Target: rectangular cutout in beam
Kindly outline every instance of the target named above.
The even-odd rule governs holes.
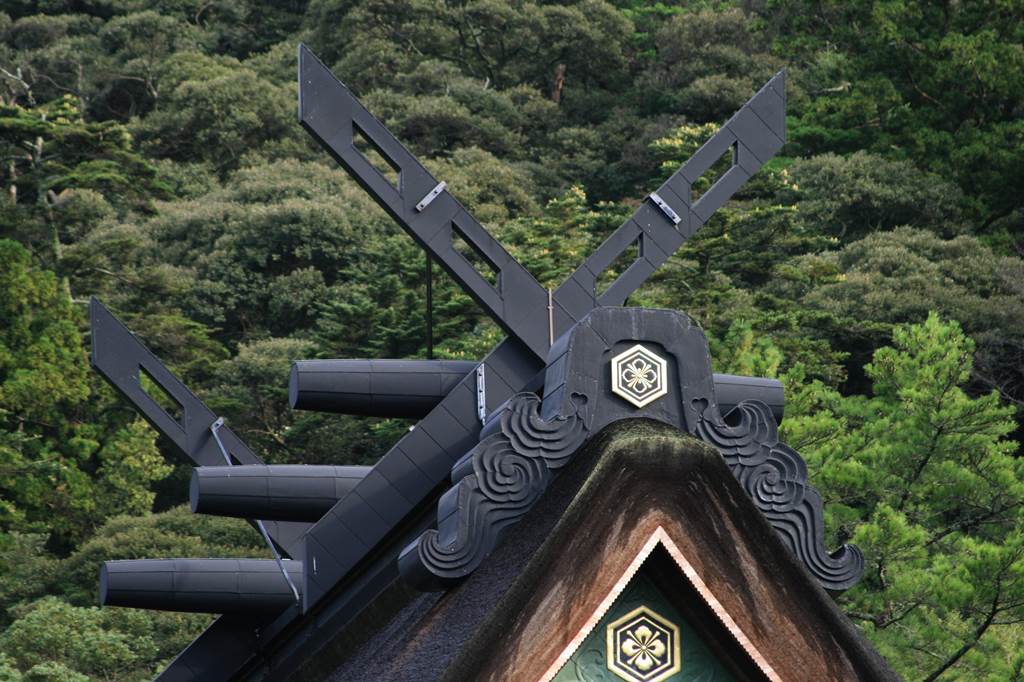
[[[452,246],[491,286],[500,291],[500,269],[496,264],[474,245],[457,223],[452,221]]]
[[[145,368],[139,367],[139,384],[143,391],[172,419],[184,428],[184,407],[168,393],[152,376]]]
[[[738,147],[734,141],[722,155],[719,159],[712,164],[704,173],[691,184],[691,201],[694,205],[699,198],[711,188],[738,160]]]
[[[372,139],[353,121],[352,126],[353,138],[352,136],[353,145],[356,149],[378,173],[398,191],[400,176],[400,169]]]

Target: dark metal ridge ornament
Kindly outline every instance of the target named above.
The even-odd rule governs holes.
[[[543,362],[551,343],[598,305],[620,305],[739,189],[742,184],[781,149],[785,138],[785,103],[784,74],[780,71],[678,170],[674,173],[554,292],[550,319],[539,312],[548,310],[547,291],[480,224],[358,100],[304,44],[299,47],[299,121],[398,224],[426,249],[511,337],[523,343]],[[732,166],[694,203],[690,186],[731,150]],[[597,292],[597,278],[634,244],[640,247],[633,263],[602,293]],[[455,236],[461,236],[498,275],[495,287],[454,247]],[[397,172],[398,182],[395,187],[356,147],[356,137],[362,137]]]
[[[307,614],[332,590],[340,597],[369,598],[372,588],[343,582],[355,567],[370,566],[375,550],[407,541],[395,530],[448,479],[457,484],[439,501],[439,530],[427,533],[400,554],[400,570],[414,582],[423,586],[451,584],[477,567],[498,540],[502,529],[520,519],[572,455],[600,426],[628,415],[664,420],[715,444],[753,500],[811,572],[830,590],[853,584],[863,569],[858,550],[845,546],[829,556],[822,547],[821,500],[806,483],[806,469],[799,455],[777,440],[776,426],[766,405],[747,400],[723,417],[716,402],[704,338],[684,315],[662,311],[615,310],[604,306],[619,306],[764,164],[781,149],[786,136],[784,74],[777,74],[639,208],[554,292],[543,288],[364,107],[303,45],[299,49],[299,121],[394,219],[424,247],[509,335],[470,373],[457,382],[415,427],[383,456],[315,525],[275,521],[266,525],[275,544],[297,560],[286,568],[301,574],[301,606],[287,608],[275,617],[224,615],[169,666],[161,679],[228,678],[262,645],[278,637],[298,615]],[[249,448],[186,388],[99,301],[92,301],[93,365],[159,430],[201,467],[221,463],[260,464]],[[587,375],[611,354],[631,372],[611,395],[600,382],[611,378]],[[604,317],[624,314],[648,336],[620,330],[595,340],[589,335]],[[700,198],[691,199],[691,186],[727,152],[733,163]],[[637,254],[630,266],[604,291],[597,291],[598,277],[635,245]],[[362,137],[399,175],[394,185],[356,148],[355,137]],[[179,406],[180,419],[163,410],[142,384],[142,371]],[[454,247],[458,237],[498,276],[494,285]],[[664,373],[660,382],[648,380],[648,359]],[[569,371],[578,362],[588,363],[589,370]],[[686,331],[677,338],[661,327]],[[388,552],[388,572],[396,569]]]
[[[598,307],[622,305],[658,266],[665,262],[746,180],[781,149],[785,138],[785,74],[777,74],[675,173],[548,298],[536,280],[501,247],[446,190],[305,46],[299,46],[299,121],[374,199],[440,263],[510,336],[482,361],[487,378],[485,414],[492,412],[519,391],[537,389],[550,344]],[[480,442],[475,379],[467,376],[408,434],[384,455],[367,478],[306,534],[304,611],[310,608],[387,536],[389,529],[446,478],[457,461]],[[691,201],[691,185],[730,151],[733,165],[696,201]],[[604,292],[597,293],[598,276],[635,244],[640,248],[634,261]],[[459,235],[500,275],[494,287],[453,246]],[[393,185],[355,146],[359,135],[399,174]]]
[[[844,545],[831,555],[825,550],[821,496],[807,483],[807,468],[798,453],[778,439],[776,423],[768,406],[759,401],[744,401],[723,417],[716,400],[707,343],[702,330],[685,315],[674,311],[627,308],[598,308],[565,335],[551,348],[542,401],[533,392],[516,395],[490,418],[479,443],[458,462],[451,472],[453,487],[443,495],[438,505],[438,530],[428,530],[400,553],[399,566],[404,578],[420,589],[445,589],[474,571],[500,541],[502,531],[522,518],[539,499],[551,481],[588,439],[616,420],[643,417],[671,424],[717,447],[737,479],[786,544],[826,590],[841,591],[857,583],[863,572],[863,556],[855,546]],[[664,364],[659,371],[650,367],[651,390],[659,380],[668,392],[640,407],[612,396],[612,384],[616,377],[611,359],[619,353],[633,353],[637,344]]]
[[[426,170],[304,46],[300,46],[300,121],[401,226],[430,251],[507,332],[543,358],[543,317],[537,314],[544,291]],[[784,76],[780,72],[723,126],[720,131],[675,173],[556,291],[548,334],[561,334],[599,306],[619,305],[764,163],[780,150],[785,138]],[[489,553],[498,532],[528,509],[539,489],[506,490],[493,501],[488,524],[473,523],[454,511],[483,512],[460,482],[468,461],[465,457],[454,467],[451,479],[459,484],[442,499],[439,512],[444,537],[433,536],[417,556],[426,571],[434,569],[445,577],[467,573]],[[818,499],[815,493],[790,509],[770,507],[781,533],[828,589],[841,589],[856,581],[862,571],[862,558],[854,548],[843,549],[838,559],[849,558],[834,574],[821,548],[820,501],[810,520],[793,526],[803,530],[790,535],[780,513],[792,512],[806,500]],[[540,462],[564,461],[579,444],[560,431],[578,420],[574,413],[560,414],[552,425],[527,414],[529,399],[522,397],[500,422],[510,429],[517,423],[532,435],[525,441],[540,447]],[[749,403],[741,406],[739,414],[755,417],[747,425],[764,437],[754,446],[789,454],[793,451],[778,445],[774,419],[764,405]],[[499,272],[498,288],[492,287],[453,247],[454,233],[462,233]],[[721,434],[723,455],[737,457],[729,448],[732,440],[752,436],[729,432],[715,404],[714,417],[688,430],[713,442]],[[691,185],[731,148],[733,166],[691,206]],[[606,290],[598,296],[596,280],[624,251],[636,243],[640,246],[637,260]],[[363,136],[398,173],[398,187],[387,181],[355,147],[355,134]],[[806,470],[795,451],[789,459],[795,472],[786,482],[802,479],[793,489],[805,489]],[[459,549],[459,522],[463,531],[477,531],[489,524],[493,532],[472,542],[466,535]],[[403,555],[403,569],[415,582],[416,572],[408,549]],[[472,450],[485,459],[496,456],[489,448],[482,443]],[[504,286],[507,271],[515,274],[517,287]],[[713,404],[713,387],[703,399]],[[737,477],[746,470],[737,464]],[[556,358],[548,355],[549,368]],[[459,550],[471,554],[458,558]],[[814,541],[799,539],[817,535]],[[546,442],[549,436],[559,447]]]

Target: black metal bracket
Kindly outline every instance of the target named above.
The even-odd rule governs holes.
[[[254,523],[262,536],[293,596],[296,604],[301,602],[299,592],[283,563],[282,558],[271,538],[262,520],[256,519]],[[234,466],[232,460],[218,433],[225,425],[223,417],[218,417],[210,426],[211,433],[228,467]]]

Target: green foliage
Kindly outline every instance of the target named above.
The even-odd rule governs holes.
[[[826,503],[830,531],[842,539],[851,538],[864,550],[867,567],[864,581],[841,597],[848,614],[859,620],[887,658],[908,677],[929,679],[955,664],[961,679],[1007,679],[1018,652],[1004,647],[995,632],[1024,618],[1024,462],[1013,455],[1018,445],[1005,437],[1014,430],[1013,409],[1002,405],[996,392],[974,398],[962,390],[971,375],[973,344],[955,323],[945,323],[932,313],[922,324],[897,327],[893,334],[894,346],[879,349],[866,369],[873,386],[872,395],[843,398],[818,384],[812,400],[799,403],[800,409],[815,411],[796,415],[787,404],[786,437],[802,450]]]
[[[99,97],[104,85],[98,71],[104,68],[107,56],[101,46],[98,34],[103,23],[100,18],[74,13],[52,14],[34,14],[34,8],[23,16],[15,16],[14,21],[4,13],[0,27],[3,31],[3,47],[4,67],[10,75],[3,77],[4,103],[11,105],[20,104],[32,107],[70,94],[85,106]]]
[[[102,561],[135,558],[206,557],[260,557],[267,553],[259,534],[241,520],[193,516],[187,508],[181,507],[162,514],[113,517],[66,559],[56,558],[43,547],[42,536],[0,535],[0,595],[8,609],[2,624],[7,626],[0,638],[0,680],[67,680],[90,679],[134,680],[152,679],[157,664],[174,656],[211,621],[209,616],[194,614],[155,613],[128,609],[95,609],[98,571]]]
[[[29,601],[45,593],[48,585],[52,584],[57,578],[60,561],[45,549],[47,536],[43,534],[4,533],[0,538],[0,599],[8,611],[0,616],[0,622],[5,626],[10,622],[9,611],[12,606]]]
[[[514,256],[527,267],[544,287],[555,288],[571,274],[600,242],[602,238],[618,227],[624,217],[620,208],[609,205],[589,206],[583,188],[574,186],[562,195],[548,202],[540,216],[517,219],[506,224],[499,233],[499,238]]]
[[[792,261],[771,288],[776,295],[797,301],[800,307],[820,310],[846,331],[831,343],[851,353],[856,367],[867,361],[870,351],[885,342],[892,324],[922,320],[933,310],[961,322],[977,343],[978,355],[974,380],[988,388],[996,388],[1006,396],[1015,396],[1021,385],[1021,365],[1015,348],[1024,331],[1024,300],[1021,296],[1021,284],[1024,280],[1024,263],[1018,258],[997,255],[973,237],[965,236],[944,240],[928,232],[903,227],[891,232],[873,234],[836,252],[802,256]]]
[[[199,161],[209,164],[221,173],[237,168],[246,154],[277,156],[300,149],[302,140],[293,121],[293,87],[268,85],[256,72],[231,59],[215,59],[187,53],[162,62],[166,92],[156,110],[132,126],[144,152],[158,158],[167,158],[180,161]],[[260,92],[259,100],[250,96],[254,92]]]
[[[55,420],[63,405],[81,402],[88,394],[86,369],[82,361],[74,315],[69,301],[60,292],[57,280],[51,273],[35,271],[31,265],[30,254],[18,244],[9,240],[0,242],[0,275],[2,342],[0,346],[0,370],[3,381],[0,385],[0,399],[5,415],[18,414],[22,420],[40,423]]]
[[[691,120],[699,122],[722,122],[749,98],[751,92],[755,91],[774,74],[779,64],[776,58],[769,54],[764,38],[753,30],[748,17],[738,9],[715,10],[707,9],[694,12],[681,12],[662,22],[644,47],[654,53],[640,80],[646,106],[658,111],[685,113]]]
[[[559,6],[531,1],[511,4],[494,0],[474,0],[454,6],[423,0],[372,1],[354,4],[328,0],[312,1],[307,24],[314,32],[311,42],[330,63],[339,59],[338,70],[361,89],[369,84],[385,86],[389,79],[412,72],[423,60],[443,59],[459,66],[468,75],[501,88],[523,83],[547,89],[553,77],[553,68],[559,63],[566,64],[566,73],[583,87],[614,84],[624,76],[627,64],[624,52],[631,28],[628,21],[609,3],[598,0],[584,0]]]
[[[245,524],[191,516],[182,508],[190,466],[88,371],[84,303],[97,294],[268,462],[372,463],[409,427],[405,421],[290,412],[285,394],[289,362],[300,357],[424,357],[424,254],[308,138],[294,120],[295,43],[304,39],[543,284],[555,288],[664,178],[686,161],[751,94],[782,67],[787,71],[789,144],[630,298],[629,304],[685,310],[705,329],[716,370],[781,377],[787,387],[786,437],[809,457],[815,483],[829,499],[829,528],[836,542],[853,538],[867,550],[872,575],[842,599],[847,610],[907,678],[1014,680],[1024,668],[1024,628],[1020,628],[1021,471],[1008,435],[1024,436],[1018,411],[1024,400],[1024,214],[1018,178],[1024,177],[1024,13],[1015,3],[733,2],[422,0],[112,0],[70,4],[14,0],[0,14],[0,628],[0,680],[148,679],[209,620],[202,616],[94,610],[97,567],[108,558],[262,555],[260,540]],[[436,356],[477,360],[504,335],[439,267],[433,268],[433,325]],[[693,184],[691,200],[707,190],[730,163],[726,157]],[[638,254],[632,251],[599,276],[599,289],[614,281]]]
[[[716,370],[720,372],[749,376],[777,378],[783,359],[783,353],[768,337],[756,334],[749,322],[737,320],[729,328],[722,340],[709,339],[710,350]]]
[[[149,632],[151,625],[144,614],[122,610],[75,607],[54,597],[45,597],[23,608],[21,617],[0,636],[0,645],[20,667],[28,670],[25,679],[77,682],[88,679],[90,675],[113,678],[128,670],[136,660],[153,657],[157,648]]]
[[[878,155],[858,152],[845,157],[829,153],[795,162],[790,170],[793,181],[790,191],[794,193],[806,221],[845,241],[901,226],[912,226],[930,230],[944,236],[952,236],[962,230],[960,212],[963,201],[959,188],[938,176],[923,173],[908,161],[890,160]]]
[[[145,208],[151,198],[160,194],[165,189],[157,182],[154,167],[133,149],[133,141],[125,127],[114,122],[89,122],[84,119],[79,106],[72,97],[66,95],[48,105],[25,109],[15,104],[0,106],[0,148],[7,159],[2,170],[5,193],[18,204],[30,208],[35,204],[42,204],[52,211],[60,209],[64,193],[87,189],[97,191],[113,204],[122,208]]]
[[[0,652],[0,682],[22,682],[23,678],[21,673],[7,654]]]
[[[102,417],[102,405],[111,399],[105,394],[98,395],[92,384],[77,326],[79,318],[52,273],[32,269],[29,253],[13,241],[0,241],[0,370],[0,488],[3,492],[0,528],[20,530],[48,529],[64,543],[82,538],[98,521],[113,513],[147,511],[153,500],[150,483],[163,477],[169,471],[155,449],[153,434],[137,420]]]
[[[830,151],[844,153],[865,149],[912,160],[954,180],[968,193],[967,206],[986,227],[1020,210],[1020,193],[1015,189],[1024,161],[1020,140],[1024,130],[1019,114],[1024,98],[1024,51],[1021,30],[1024,9],[1019,4],[965,3],[951,6],[896,2],[879,3],[867,2],[820,3],[803,0],[776,0],[764,17],[776,27],[779,52],[801,67],[795,73],[808,98],[796,115],[791,138],[807,153]]]

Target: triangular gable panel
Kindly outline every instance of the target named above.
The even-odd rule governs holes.
[[[473,623],[474,634],[457,645],[458,653],[438,678],[452,682],[470,679],[491,682],[553,680],[602,621],[641,568],[659,581],[660,589],[737,680],[819,680],[859,682],[899,679],[784,544],[736,481],[718,452],[668,427],[639,420],[608,428],[555,484],[541,502],[475,575],[444,595],[428,617],[410,630],[407,641],[420,643],[408,652],[429,650],[428,642],[450,642],[453,625],[464,622],[460,602],[488,603],[488,615]],[[495,589],[510,572],[514,577],[510,583]]]
[[[782,682],[780,678],[710,590],[665,530],[659,525],[596,610],[538,682],[591,682],[620,679],[629,682],[735,682],[759,681]]]

